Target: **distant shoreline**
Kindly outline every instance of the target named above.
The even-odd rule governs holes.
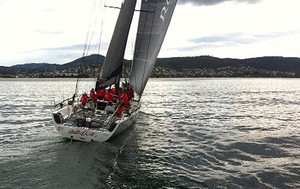
[[[290,57],[261,57],[245,59],[240,59],[220,58],[208,56],[196,56],[194,57],[184,57],[162,58],[157,59],[157,61],[151,76],[153,78],[187,78],[230,77],[240,77],[253,78],[257,77],[262,78],[300,78],[300,58]],[[93,78],[97,76],[100,71],[104,57],[100,55],[91,55],[86,57],[80,58],[68,63],[64,64],[33,63],[18,65],[10,67],[6,67],[0,66],[0,78],[79,78]],[[124,60],[123,74],[124,72],[126,77],[129,75],[131,67],[131,60]]]

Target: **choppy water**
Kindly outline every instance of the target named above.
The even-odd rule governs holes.
[[[50,110],[51,100],[70,96],[74,92],[75,80],[4,80],[0,80],[0,188],[124,188],[300,188],[300,79],[215,79],[151,79],[148,84],[143,97],[142,111],[136,124],[127,132],[105,143],[89,143],[65,141],[57,134],[51,121]],[[94,84],[90,81],[84,81],[82,86],[89,90]]]

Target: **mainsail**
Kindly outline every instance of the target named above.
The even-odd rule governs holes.
[[[158,55],[169,25],[172,16],[177,2],[177,0],[142,0],[141,10],[136,41],[134,54],[132,66],[131,71],[129,78],[129,82],[132,86],[135,92],[140,96],[141,96],[152,71]]]
[[[115,28],[109,47],[103,64],[101,72],[96,84],[96,89],[97,91],[100,85],[108,86],[118,82],[117,81],[121,78],[120,77],[122,70],[123,60],[130,27],[134,13],[136,4],[136,0],[125,0],[122,5]]]

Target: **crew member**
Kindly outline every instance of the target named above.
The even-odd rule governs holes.
[[[86,93],[86,91],[82,96],[80,102],[81,100],[81,103],[83,106],[87,103],[88,97]]]
[[[97,101],[97,96],[96,96],[94,88],[92,88],[90,92],[90,98],[92,98],[96,103]]]
[[[118,109],[116,113],[117,116],[121,117],[125,109],[125,105],[123,103]]]
[[[110,89],[109,92],[108,90],[104,97],[104,100],[110,102],[114,101],[113,100],[113,95]]]
[[[101,88],[101,89],[97,91],[97,97],[99,100],[103,100],[106,93],[105,88]]]

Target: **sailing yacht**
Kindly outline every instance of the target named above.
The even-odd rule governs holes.
[[[100,98],[88,98],[86,103],[81,102],[83,94],[78,94],[77,89],[73,96],[53,106],[52,113],[54,123],[57,131],[65,138],[82,141],[92,141],[103,142],[127,130],[134,122],[138,114],[141,104],[141,98],[146,85],[154,66],[165,36],[175,8],[177,0],[141,0],[141,7],[139,11],[134,10],[138,0],[124,0],[121,6],[119,14],[108,50],[100,72],[95,85],[95,91],[105,90],[107,91],[114,86],[117,94],[131,92],[129,103],[124,103],[124,98],[116,99],[110,102]],[[120,84],[127,40],[133,17],[135,13],[139,13],[139,18],[134,51],[130,74],[125,83]]]

